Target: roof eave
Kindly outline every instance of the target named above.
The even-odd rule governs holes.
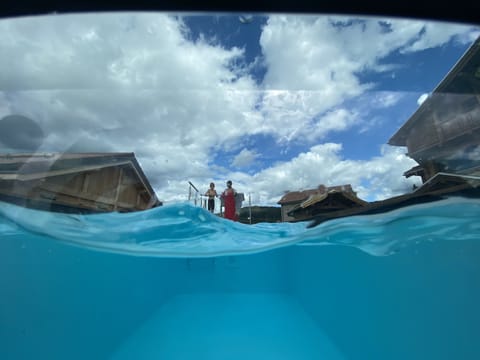
[[[458,75],[466,66],[475,54],[480,51],[480,36],[474,42],[440,82],[433,90],[431,94],[444,93],[448,86],[452,84],[452,83]],[[430,110],[430,106],[433,100],[432,96],[429,96],[416,110],[413,114],[395,133],[388,141],[387,144],[395,146],[406,146],[406,142],[410,130],[415,122],[426,112]]]

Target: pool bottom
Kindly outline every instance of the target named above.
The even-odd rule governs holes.
[[[114,354],[110,360],[139,359],[169,359],[173,360],[188,359],[204,360],[237,359],[324,359],[335,360],[343,358],[328,337],[317,325],[293,297],[283,294],[215,293],[217,294],[190,294],[175,296],[161,306],[143,325],[138,328]]]

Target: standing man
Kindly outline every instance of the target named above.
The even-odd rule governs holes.
[[[207,207],[209,212],[214,213],[215,203],[215,197],[217,197],[218,196],[216,191],[215,189],[215,185],[212,181],[210,184],[210,188],[206,191],[205,196],[208,196],[208,205]]]

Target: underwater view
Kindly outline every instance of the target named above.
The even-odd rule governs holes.
[[[25,9],[16,1],[13,12],[0,13],[0,360],[480,360],[480,25],[401,17],[394,11],[388,16],[349,13],[343,14],[208,12],[146,10],[97,8],[85,1],[69,12],[58,2],[37,12]],[[455,3],[446,12],[466,8]]]
[[[480,289],[480,247],[479,200],[457,197],[430,204],[414,205],[379,215],[356,216],[333,220],[308,229],[308,222],[245,225],[214,216],[204,209],[187,203],[160,207],[142,212],[83,215],[54,213],[0,203],[0,359],[347,359],[479,359]]]

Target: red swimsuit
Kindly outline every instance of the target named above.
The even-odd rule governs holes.
[[[223,194],[224,204],[225,208],[225,212],[224,217],[228,219],[236,221],[236,215],[235,200],[234,191],[232,190],[230,191],[225,191]]]

